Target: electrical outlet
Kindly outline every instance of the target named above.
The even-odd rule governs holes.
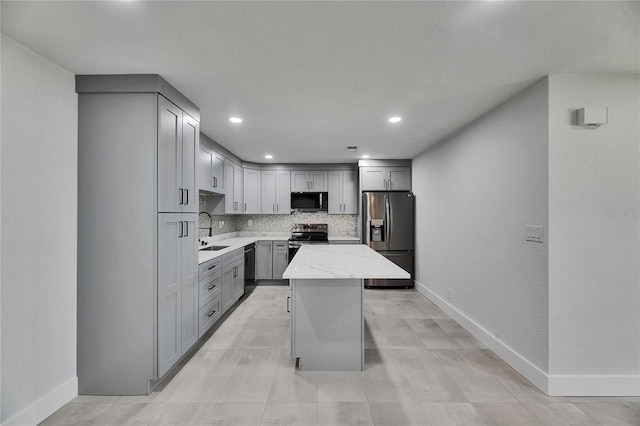
[[[224,224],[224,221],[219,221],[219,228],[222,228]]]
[[[526,225],[526,241],[537,242],[541,243],[544,242],[544,226],[538,226]]]
[[[250,218],[248,221],[248,225],[250,226],[254,223],[253,222]]]

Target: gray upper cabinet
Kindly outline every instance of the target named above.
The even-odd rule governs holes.
[[[224,194],[224,168],[225,166],[224,157],[217,153],[211,150],[203,144],[200,144],[198,162],[197,185],[199,190],[213,193]]]
[[[197,212],[198,196],[195,183],[196,157],[199,147],[199,123],[177,106],[162,96],[158,96],[158,212]]]
[[[328,195],[329,199],[328,210],[328,214],[357,214],[357,195],[358,189],[357,172],[353,170],[337,170],[328,172]]]
[[[290,196],[291,190],[291,172],[287,171],[262,171],[261,178],[261,195],[262,199],[261,206],[261,214],[291,214],[291,200]]]
[[[78,181],[82,183],[78,186],[77,349],[78,393],[94,395],[126,395],[147,394],[153,387],[195,341],[198,327],[197,310],[197,213],[198,191],[196,184],[196,160],[199,153],[198,108],[159,75],[76,75],[76,90],[78,97]]]
[[[244,201],[243,214],[259,214],[261,211],[261,171],[256,169],[244,168],[243,181],[243,199]]]
[[[226,158],[225,165],[225,214],[242,214],[244,208],[243,203],[243,172],[242,167],[227,159]]]
[[[291,192],[326,192],[328,187],[327,178],[327,171],[291,171]]]
[[[361,187],[363,191],[411,191],[411,167],[407,166],[367,166],[361,168],[361,175],[362,183]]]
[[[198,272],[196,246],[197,233],[196,216],[171,213],[159,215],[158,222],[158,364],[158,376],[163,376],[198,339]]]

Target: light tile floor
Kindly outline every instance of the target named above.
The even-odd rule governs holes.
[[[148,396],[124,397],[79,396],[44,421],[46,425],[300,425],[640,425],[640,398],[581,398],[547,397],[438,308],[414,290],[365,290],[365,372],[305,372],[296,370],[294,360],[289,357],[289,322],[286,306],[287,286],[258,286],[251,289],[196,353],[162,389]]]

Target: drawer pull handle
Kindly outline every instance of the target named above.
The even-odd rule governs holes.
[[[208,287],[209,292],[210,291],[216,287],[215,283],[214,285],[213,285],[210,287]]]
[[[214,309],[213,311],[212,311],[208,314],[206,315],[209,317],[213,316],[216,312]]]
[[[292,312],[290,310],[290,305],[289,307],[290,298],[292,297],[288,296],[287,299],[287,312],[291,313],[289,312]]]
[[[214,269],[217,265],[214,265],[210,267],[207,269],[210,270]]]

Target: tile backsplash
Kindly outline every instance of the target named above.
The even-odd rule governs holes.
[[[289,215],[241,215],[237,216],[237,223],[238,231],[243,232],[290,232],[294,223],[328,223],[329,235],[334,236],[340,235],[347,236],[356,236],[357,215],[332,215],[322,212],[296,212]]]
[[[289,215],[212,215],[210,220],[208,215],[200,213],[199,237],[209,236],[209,228],[212,223],[212,236],[232,232],[275,232],[290,233],[293,223],[328,223],[330,236],[357,236],[357,215],[332,215],[322,212],[296,212]],[[205,196],[199,196],[200,212],[206,211],[206,200]],[[220,227],[221,221],[225,223]]]

